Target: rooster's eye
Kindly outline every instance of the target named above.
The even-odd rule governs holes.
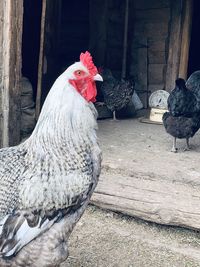
[[[77,70],[76,73],[76,75],[80,76],[81,75],[84,73],[80,70]]]

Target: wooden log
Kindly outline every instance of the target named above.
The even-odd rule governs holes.
[[[123,176],[120,174],[108,174],[104,173],[101,177],[97,187],[91,199],[91,203],[102,208],[118,212],[161,224],[181,226],[193,229],[200,229],[200,189],[188,184],[179,183],[175,183],[169,180],[149,177],[142,173],[133,175],[133,177]]]

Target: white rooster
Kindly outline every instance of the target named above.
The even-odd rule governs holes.
[[[83,213],[96,186],[100,172],[101,160],[101,152],[97,142],[96,131],[96,111],[93,105],[96,95],[96,89],[95,80],[102,81],[102,77],[98,74],[97,69],[93,63],[90,52],[80,54],[80,62],[76,62],[57,78],[50,91],[43,106],[38,122],[30,138],[20,145],[0,150],[0,266],[25,267],[48,267],[58,266],[68,257],[68,249],[67,240],[73,228]]]

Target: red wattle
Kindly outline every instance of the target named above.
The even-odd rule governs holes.
[[[95,102],[96,100],[97,91],[95,82],[91,80],[91,79],[87,77],[88,78],[84,78],[73,80],[69,80],[70,83],[77,91],[79,93],[89,102]]]

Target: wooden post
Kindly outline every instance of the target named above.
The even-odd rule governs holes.
[[[191,35],[192,22],[193,4],[193,0],[185,0],[184,7],[184,14],[182,30],[181,47],[180,63],[179,70],[179,77],[186,79],[187,79],[188,62],[189,54],[190,43]]]
[[[2,117],[0,127],[2,136],[0,137],[1,141],[1,146],[5,146],[16,145],[20,140],[20,91],[19,82],[21,78],[21,55],[22,33],[23,11],[23,1],[2,0],[1,7],[4,9],[2,14],[3,18],[2,28],[0,32],[2,40],[1,50],[3,54],[1,60],[1,86],[0,84],[2,102],[1,100]]]
[[[125,13],[124,30],[124,35],[123,48],[122,65],[122,70],[121,77],[122,79],[125,78],[126,74],[126,65],[127,59],[126,61],[127,57],[127,45],[128,29],[128,25],[129,9],[129,0],[126,0],[125,7]]]
[[[167,91],[169,91],[174,88],[175,82],[178,76],[179,72],[180,55],[181,43],[181,32],[182,12],[182,8],[183,0],[173,0],[175,1],[171,1],[171,18],[170,31],[169,46],[169,50],[167,63],[166,78],[166,82],[165,87]]]
[[[36,105],[36,121],[38,118],[40,113],[41,105],[42,84],[43,67],[44,53],[44,40],[45,26],[46,8],[46,0],[43,0],[42,3],[42,8],[41,23],[41,27],[40,44],[39,60],[38,67],[38,77],[37,88]]]

